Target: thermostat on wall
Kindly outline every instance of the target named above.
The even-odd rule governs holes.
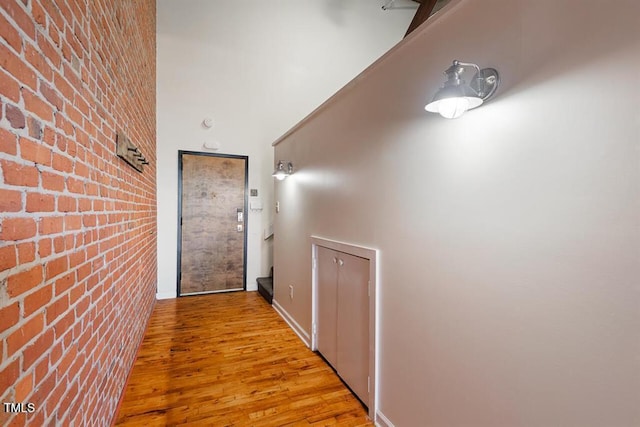
[[[212,118],[208,117],[203,120],[202,124],[205,128],[209,129],[213,127],[214,125],[214,121]]]

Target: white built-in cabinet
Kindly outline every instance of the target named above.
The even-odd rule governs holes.
[[[316,246],[315,256],[316,278],[316,337],[317,349],[362,402],[369,405],[370,339],[370,259],[322,246]]]

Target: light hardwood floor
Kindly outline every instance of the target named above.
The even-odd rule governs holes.
[[[271,307],[255,292],[236,292],[158,301],[130,377],[115,424],[155,426],[176,425],[248,426],[372,426],[364,408],[321,357],[309,350]]]

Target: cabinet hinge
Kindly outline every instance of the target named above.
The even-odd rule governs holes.
[[[312,270],[316,270],[317,268],[317,258],[313,257],[312,260]]]
[[[316,336],[317,334],[317,325],[318,324],[314,323],[312,325],[312,332],[313,336]]]

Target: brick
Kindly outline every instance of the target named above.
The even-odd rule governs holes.
[[[2,4],[4,10],[31,39],[35,39],[35,26],[31,18],[20,3],[15,1],[3,1]]]
[[[81,354],[76,356],[68,372],[68,377],[70,382],[73,381],[71,385],[66,388],[64,397],[59,408],[60,413],[65,413],[70,407],[73,402],[75,402],[78,392],[78,385],[79,381],[77,380],[79,372],[86,362],[85,356]]]
[[[55,146],[56,142],[56,131],[50,126],[43,126],[43,134],[42,139],[48,146],[53,147]]]
[[[34,139],[41,140],[43,136],[43,127],[41,122],[34,117],[30,116],[27,119],[27,125],[29,136]]]
[[[36,363],[34,371],[35,375],[34,381],[38,386],[49,373],[49,356],[45,354],[45,357]],[[48,329],[45,335],[50,333],[53,337],[53,332]]]
[[[43,270],[42,265],[37,265],[28,270],[9,276],[7,280],[7,294],[11,297],[15,297],[24,293],[34,288],[43,282]]]
[[[71,348],[67,349],[64,354],[57,367],[57,377],[60,378],[64,376],[68,371],[77,355],[77,348],[74,344]]]
[[[49,122],[53,121],[53,109],[47,102],[43,101],[40,97],[29,90],[23,87],[21,91],[23,97],[26,110],[37,116],[43,120]]]
[[[59,361],[62,356],[63,352],[63,344],[64,343],[60,342],[59,343],[55,345],[51,348],[50,355],[49,359],[50,359],[51,366],[53,366]],[[51,328],[48,330],[52,330]]]
[[[69,254],[69,264],[70,268],[72,268],[83,263],[87,258],[86,257],[86,251],[83,249],[79,249]]]
[[[55,70],[60,69],[61,61],[61,55],[53,45],[47,40],[46,36],[41,36],[39,33],[38,38],[38,45],[40,49],[41,49],[43,53],[52,64]]]
[[[0,151],[12,155],[17,155],[17,136],[13,133],[3,128],[0,128]]]
[[[51,239],[45,238],[41,238],[38,243],[38,254],[41,258],[45,258],[49,256],[52,252],[51,253],[52,248],[52,244]]]
[[[4,266],[2,294],[26,317],[7,329],[13,334],[41,314],[47,327],[33,336],[11,356],[23,373],[10,382],[11,393],[34,403],[41,409],[35,414],[11,418],[13,422],[32,425],[62,424],[85,424],[112,417],[105,403],[117,400],[127,373],[122,369],[134,360],[134,352],[115,353],[108,347],[121,335],[127,344],[149,313],[155,272],[136,269],[133,262],[154,264],[155,240],[146,233],[155,227],[155,174],[136,174],[114,157],[116,124],[126,123],[133,140],[146,141],[140,149],[151,154],[155,151],[155,82],[149,76],[155,75],[155,9],[152,3],[139,2],[128,8],[116,2],[83,2],[76,0],[0,0],[0,94],[0,158],[0,205],[14,217],[35,221],[39,235],[12,243],[0,238],[0,266]],[[0,343],[0,353],[4,359],[21,344],[14,335],[5,334]],[[21,128],[20,115],[9,110],[11,121],[6,114],[8,104],[19,108],[26,124]],[[28,17],[21,25],[34,28],[33,36],[24,35],[18,20]],[[115,310],[134,314],[121,325]],[[108,376],[103,372],[111,366],[118,366]],[[144,297],[131,291],[140,287]],[[5,338],[11,335],[10,349]],[[3,9],[6,2],[13,11]],[[110,292],[121,287],[122,293]],[[122,99],[123,92],[132,95]]]
[[[99,192],[98,189],[98,185],[97,185],[93,183],[87,183],[85,186],[85,194],[89,196],[98,196]],[[93,209],[96,210],[98,209]]]
[[[92,199],[83,198],[79,200],[78,205],[78,209],[80,212],[84,212],[91,211],[92,209]],[[95,226],[95,222],[94,220],[94,224]]]
[[[71,289],[69,296],[70,300],[70,303],[73,304],[77,301],[83,296],[85,295],[86,287],[84,284],[80,284]]]
[[[22,194],[20,191],[0,189],[0,212],[17,212],[21,211],[22,207]]]
[[[15,401],[20,402],[25,402],[27,398],[33,389],[33,383],[34,375],[33,371],[31,371],[17,382],[15,386]]]
[[[7,337],[6,341],[7,347],[7,353],[9,357],[21,349],[30,341],[38,335],[44,329],[44,316],[40,313],[25,323],[17,330]]]
[[[65,249],[65,238],[61,236],[59,236],[53,239],[53,245],[55,253],[60,253],[64,251]]]
[[[69,310],[66,314],[61,317],[53,326],[54,331],[57,338],[59,338],[65,334],[72,326],[75,321],[75,315],[73,310]],[[69,333],[69,335],[69,340],[71,337]]]
[[[46,378],[40,382],[37,386],[36,390],[30,398],[30,402],[34,404],[38,408],[42,408],[47,398],[53,389],[56,383],[55,372],[51,371],[52,372],[48,372]]]
[[[52,294],[52,285],[47,285],[24,298],[23,308],[25,317],[29,316],[36,311],[42,308],[51,300]]]
[[[35,193],[27,193],[26,202],[26,212],[51,212],[55,210],[55,197],[49,194]]]
[[[63,102],[61,98],[58,94],[57,91],[50,86],[45,82],[41,80],[40,83],[40,91],[47,101],[51,103],[58,111],[62,111],[63,106]]]
[[[84,263],[76,272],[76,282],[80,282],[91,274],[91,263]]]
[[[43,8],[42,7],[37,1],[33,1],[32,4],[32,15],[35,21],[38,25],[42,27],[46,27],[47,19],[47,15]]]
[[[30,43],[25,43],[25,50],[24,57],[47,81],[51,81],[53,78],[53,72],[51,68],[48,64],[45,57],[40,50],[38,50]]]
[[[84,215],[83,218],[83,226],[86,227],[95,227],[97,223],[97,216],[95,215]]]
[[[41,218],[39,225],[39,234],[44,235],[62,233],[63,230],[64,218],[60,216],[56,217],[45,217]]]
[[[46,312],[46,316],[47,324],[51,324],[59,317],[66,312],[69,306],[69,299],[67,295],[62,296],[47,306]],[[61,334],[56,333],[56,337],[60,338]]]
[[[17,245],[18,256],[18,260],[20,264],[26,264],[35,261],[35,250],[36,246],[35,242],[28,242]]]
[[[71,288],[75,283],[75,272],[70,272],[65,275],[57,279],[54,284],[55,290],[55,296],[59,296]],[[70,268],[74,267],[75,265],[71,263]]]
[[[77,209],[77,202],[75,198],[67,196],[59,196],[58,199],[58,212],[75,212]]]
[[[81,180],[71,177],[70,176],[67,180],[67,188],[70,192],[78,194],[84,194],[85,191],[84,184],[83,180]]]
[[[11,104],[6,104],[6,117],[10,124],[12,128],[17,129],[24,129],[26,125],[26,120],[24,114],[20,108]]]
[[[17,324],[20,319],[19,312],[19,305],[16,301],[15,303],[0,309],[0,333],[5,331]]]
[[[82,228],[82,216],[80,215],[73,215],[71,216],[66,216],[65,219],[65,231],[71,231],[78,230]]]
[[[35,90],[37,84],[36,73],[9,49],[2,44],[0,44],[0,68],[4,69],[17,80]]]
[[[20,53],[22,50],[22,39],[20,35],[16,29],[6,19],[3,15],[0,15],[0,35],[16,52]]]
[[[55,170],[61,172],[65,172],[69,173],[73,171],[73,161],[67,157],[54,152],[53,156],[53,160],[52,165]]]
[[[88,178],[89,176],[89,168],[84,164],[80,162],[75,162],[74,168],[74,172],[76,176]]]
[[[2,168],[2,173],[4,177],[4,183],[9,185],[34,187],[38,186],[39,178],[38,169],[34,166],[26,165],[22,165],[8,160],[0,159],[0,165]]]
[[[65,136],[73,137],[75,133],[75,126],[71,122],[66,119],[62,113],[56,111],[55,116],[55,125],[57,129],[63,132]],[[74,156],[76,151],[72,152],[67,150],[67,153],[72,156]],[[65,141],[65,147],[72,142],[70,141]],[[62,152],[65,150],[61,148]]]
[[[49,172],[41,171],[42,183],[42,187],[47,190],[60,191],[64,191],[65,187],[65,178],[58,174]]]
[[[20,101],[20,85],[15,78],[7,73],[2,69],[0,69],[0,91],[5,97],[14,102],[17,103]]]
[[[39,0],[39,2],[46,11],[46,13],[49,18],[50,22],[56,25],[58,29],[64,29],[64,19],[61,13],[61,11],[57,5],[58,2],[54,2],[50,0]]]
[[[10,245],[6,246],[0,247],[0,273],[14,267],[17,265],[17,258],[16,245]]]
[[[0,233],[0,239],[7,241],[13,240],[15,241],[27,239],[35,236],[37,231],[35,220],[32,218],[5,218],[2,222],[2,227]]]
[[[31,161],[35,163],[47,166],[51,166],[52,160],[51,161],[52,155],[51,148],[40,142],[35,142],[25,138],[20,138],[19,144],[21,157],[25,160]]]
[[[54,77],[54,85],[64,99],[68,100],[72,100],[75,96],[75,92],[73,88],[65,78],[60,74],[56,74]]]
[[[19,364],[21,360],[17,359],[7,365],[0,373],[0,390],[8,390],[16,381],[19,377],[20,373],[20,368]]]
[[[67,270],[68,266],[68,259],[66,255],[51,261],[46,262],[46,275],[45,279],[48,280],[61,274]]]
[[[64,110],[69,120],[79,126],[82,125],[83,121],[83,117],[81,113],[72,105],[70,103],[66,103],[65,106]]]

